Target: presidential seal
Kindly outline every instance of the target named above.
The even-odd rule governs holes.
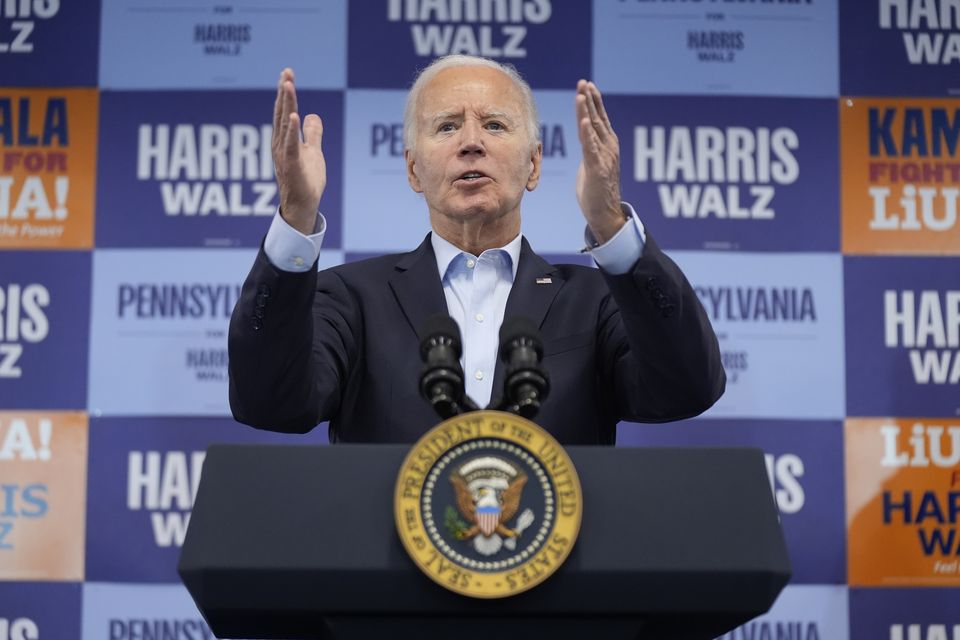
[[[528,590],[548,578],[567,558],[579,532],[582,510],[580,482],[569,456],[551,435],[528,419],[498,411],[477,411],[446,420],[424,435],[413,447],[401,466],[395,493],[395,521],[402,543],[418,567],[438,584],[457,593],[478,598],[507,597]]]

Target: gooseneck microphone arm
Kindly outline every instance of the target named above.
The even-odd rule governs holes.
[[[447,314],[436,314],[427,319],[421,331],[420,355],[424,365],[421,373],[419,386],[421,394],[431,405],[443,420],[465,412],[477,410],[478,406],[465,394],[463,371],[459,361],[462,351],[459,328],[454,320]]]
[[[539,411],[542,402],[549,394],[550,386],[548,373],[540,366],[543,354],[543,347],[538,328],[531,320],[519,316],[506,319],[500,328],[500,358],[506,365],[506,371],[503,400],[497,408],[532,420]]]

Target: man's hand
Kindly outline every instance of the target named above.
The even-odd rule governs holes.
[[[588,225],[598,242],[602,244],[609,240],[626,222],[621,210],[619,150],[619,142],[603,105],[601,94],[594,83],[581,79],[577,85],[577,93],[575,98],[579,137],[582,148],[582,160],[578,170],[576,191],[578,202]]]
[[[321,147],[323,127],[320,117],[315,114],[306,115],[303,124],[303,141],[301,141],[301,129],[292,69],[286,68],[280,74],[274,111],[272,151],[280,197],[281,214],[290,225],[304,234],[311,234],[314,230],[320,200],[326,184],[326,167]]]

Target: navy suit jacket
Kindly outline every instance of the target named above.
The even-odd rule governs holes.
[[[320,272],[290,273],[274,268],[261,250],[245,283],[231,320],[229,336],[230,404],[236,419],[256,428],[302,433],[329,419],[331,442],[413,442],[440,420],[417,390],[421,368],[418,332],[430,315],[448,311],[429,236],[416,250],[343,265]],[[724,390],[725,380],[716,337],[698,298],[682,273],[648,235],[642,256],[628,274],[614,276],[586,266],[548,264],[523,241],[516,275],[504,316],[525,315],[540,327],[544,345],[544,365],[551,379],[551,390],[536,420],[563,444],[613,444],[618,421],[663,422],[697,415],[712,405]],[[505,372],[502,363],[497,366],[493,383],[493,400],[501,394]]]

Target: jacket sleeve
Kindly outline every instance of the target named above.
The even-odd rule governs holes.
[[[690,284],[677,265],[659,249],[652,237],[648,233],[642,256],[626,274],[616,276],[604,273],[611,294],[601,305],[599,321],[599,344],[601,363],[601,382],[607,406],[615,406],[619,419],[643,422],[664,422],[695,416],[712,406],[724,391],[726,378],[721,361],[718,341],[705,311]]]
[[[357,333],[360,329],[359,312],[342,278],[330,269],[317,274],[316,267],[304,273],[292,273],[279,270],[270,263],[261,249],[241,290],[240,298],[233,311],[228,335],[230,407],[236,420],[256,428],[295,433],[305,433],[322,421],[330,419],[339,409],[344,388],[357,354]]]

